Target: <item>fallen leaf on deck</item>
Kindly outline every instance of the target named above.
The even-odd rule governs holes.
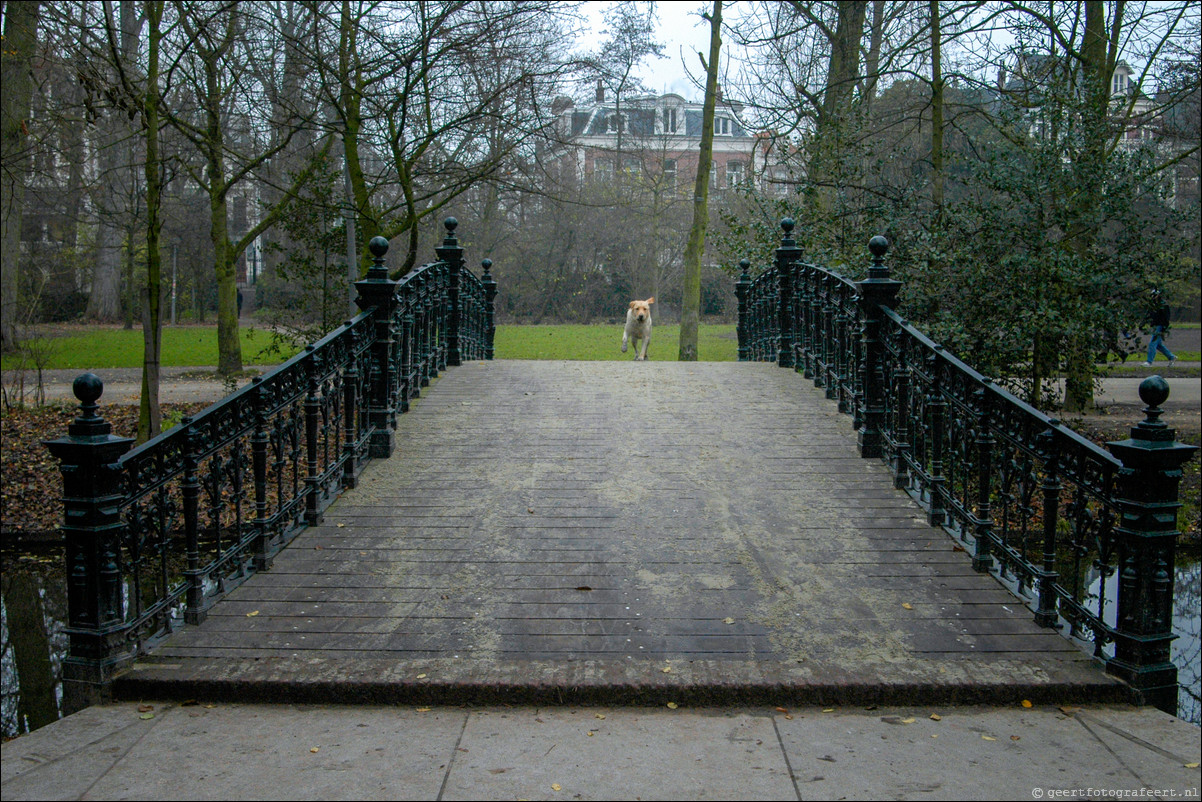
[[[595,713],[597,714],[594,714],[595,718],[602,720],[603,720],[607,717],[603,714]]]
[[[1033,704],[1031,701],[1023,699],[1020,705],[1025,708],[1032,708]]]
[[[319,747],[314,747],[309,750],[312,753],[318,753],[319,751]]]
[[[661,668],[662,673],[670,673],[671,671],[671,666],[667,666],[662,669]]]
[[[427,677],[427,673],[423,673],[416,675],[417,680],[418,679],[423,679]]]
[[[942,717],[938,714],[931,714],[930,719],[936,721],[941,721]]]
[[[1188,763],[1182,765],[1187,768],[1199,768],[1201,764],[1198,762]]]
[[[260,611],[256,610],[254,611],[246,613],[246,617],[253,617],[258,615]]]
[[[991,741],[995,741],[998,740],[994,737],[989,736],[985,735],[981,736],[983,740]]]
[[[344,523],[338,523],[336,526],[339,528],[343,528],[347,525]]]
[[[143,705],[139,705],[138,710],[140,712],[148,712],[154,710],[153,705],[145,704],[141,704]]]
[[[912,605],[909,603],[903,603],[902,606],[904,609],[911,610],[913,609]]]
[[[670,709],[674,710],[678,708],[678,704],[674,702],[669,702],[666,706]]]
[[[149,720],[154,718],[154,713],[150,712],[140,714],[139,718],[142,720]]]
[[[558,791],[562,790],[561,786],[557,783],[552,783],[551,787],[553,791]]]
[[[1022,738],[1021,737],[1016,735],[1011,735],[1010,740],[1014,741],[1018,741]]]

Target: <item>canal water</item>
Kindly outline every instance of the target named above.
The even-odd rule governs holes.
[[[3,558],[3,591],[0,606],[0,676],[2,680],[0,720],[5,738],[41,727],[59,718],[62,704],[61,663],[68,642],[63,630],[67,612],[62,560],[51,556],[16,556],[5,554]],[[1202,564],[1194,562],[1178,567],[1176,574],[1174,628],[1178,636],[1173,645],[1174,661],[1179,669],[1178,716],[1198,726],[1202,720],[1202,654]],[[1115,599],[1117,577],[1109,578],[1106,598]],[[1094,594],[1102,589],[1098,579],[1090,589]]]

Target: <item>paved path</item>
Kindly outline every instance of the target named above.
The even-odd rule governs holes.
[[[881,462],[858,458],[849,420],[797,373],[754,363],[475,362],[449,371],[400,421],[397,456],[370,464],[356,487],[328,510],[324,524],[303,532],[267,572],[253,577],[215,606],[203,626],[182,628],[118,682],[119,694],[268,700],[489,702],[502,701],[859,703],[1126,700],[1125,689],[1055,631],[1036,627],[1028,611],[990,577],[973,572],[968,557],[897,491]]]
[[[2,746],[3,799],[338,799],[511,800],[850,799],[999,800],[1198,797],[1200,729],[1154,710],[1117,707],[899,708],[880,709],[806,708],[675,709],[481,707],[477,708],[135,703],[89,709]]]

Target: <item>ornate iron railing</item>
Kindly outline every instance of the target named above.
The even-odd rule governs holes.
[[[131,450],[132,439],[112,436],[110,426],[97,412],[103,386],[99,378],[87,373],[74,383],[82,411],[65,437],[46,444],[63,461],[69,652],[64,664],[65,705],[72,710],[104,696],[113,672],[182,623],[198,623],[218,598],[253,572],[268,569],[274,557],[303,527],[319,523],[324,509],[345,489],[353,486],[367,459],[392,455],[397,417],[439,372],[466,359],[491,359],[495,286],[487,259],[480,279],[464,267],[452,217],[435,263],[420,266],[398,280],[390,280],[383,263],[388,241],[378,237],[370,243],[374,264],[357,287],[363,312],[286,362],[170,430]]]
[[[978,572],[991,571],[1030,604],[1036,622],[1087,643],[1109,671],[1127,680],[1150,703],[1174,712],[1177,704],[1176,669],[1170,660],[1177,497],[1180,467],[1197,449],[1176,442],[1174,432],[1158,420],[1169,385],[1155,376],[1139,387],[1147,418],[1132,428],[1130,440],[1110,443],[1108,452],[1009,393],[926,337],[891,308],[901,283],[892,280],[883,260],[889,243],[877,236],[868,244],[874,258],[865,281],[850,281],[826,269],[803,263],[791,236],[793,222],[784,220],[784,236],[773,265],[752,279],[746,259],[737,282],[740,359],[770,361],[802,372],[852,416],[861,456],[885,460],[897,485],[925,509],[931,524],[943,527],[967,549]],[[1117,598],[1107,598],[1107,578],[1118,572]]]

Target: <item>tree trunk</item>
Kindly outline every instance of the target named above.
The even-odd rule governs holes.
[[[859,81],[860,44],[863,36],[868,0],[839,0],[837,24],[834,37],[830,42],[831,49],[825,87],[809,162],[809,177],[816,188],[817,214],[829,213],[834,201],[835,189],[830,185],[838,181],[838,164],[843,152],[843,140],[850,122],[855,89]]]
[[[941,68],[941,19],[939,5],[939,0],[930,0],[931,50],[932,73],[931,128],[931,154],[932,170],[931,197],[936,223],[942,222],[944,199],[943,117],[944,85]]]
[[[115,322],[121,318],[122,251],[126,246],[126,220],[136,217],[136,206],[131,204],[131,188],[136,180],[135,136],[121,110],[113,108],[100,122],[98,163],[100,168],[99,185],[96,196],[98,222],[97,229],[96,263],[85,318],[106,322]],[[134,0],[125,0],[120,5],[120,30],[111,32],[119,41],[117,57],[129,64],[136,58],[139,44],[140,19]]]
[[[0,104],[0,133],[3,167],[0,171],[0,240],[0,344],[4,351],[13,348],[17,341],[17,318],[20,307],[18,278],[21,253],[21,229],[30,137],[28,125],[33,87],[32,65],[36,47],[40,2],[8,2],[4,9],[3,47],[0,56],[0,82],[3,86]]]
[[[159,67],[160,29],[164,7],[162,0],[151,0],[145,4],[148,30],[147,69],[143,113],[146,126],[146,150],[145,171],[147,214],[147,287],[143,321],[144,351],[142,385],[137,441],[142,443],[161,432],[161,412],[159,398],[162,322],[161,261],[160,247],[162,186],[159,159]]]
[[[706,71],[706,80],[699,159],[694,191],[693,220],[686,246],[684,258],[684,278],[678,360],[695,362],[698,358],[698,331],[699,325],[701,264],[708,225],[708,192],[713,153],[713,131],[717,92],[718,66],[721,40],[722,0],[715,0],[713,12],[709,19],[711,30],[709,58],[703,61]]]
[[[1109,52],[1105,18],[1106,4],[1094,0],[1085,4],[1085,23],[1080,56],[1083,80],[1082,129],[1084,140],[1075,168],[1079,189],[1074,195],[1073,221],[1067,239],[1069,249],[1085,261],[1092,250],[1100,225],[1100,203],[1104,193],[1101,177],[1105,172],[1103,168],[1108,160],[1110,84],[1116,58]],[[1070,335],[1066,346],[1065,409],[1070,412],[1085,412],[1094,408],[1093,386],[1096,369],[1091,345],[1093,332],[1077,331]],[[1121,0],[1113,5],[1111,47],[1117,47],[1118,33],[1121,29],[1124,4]],[[1089,287],[1077,286],[1076,293],[1088,293]],[[1082,298],[1084,303],[1090,303],[1090,298]]]

